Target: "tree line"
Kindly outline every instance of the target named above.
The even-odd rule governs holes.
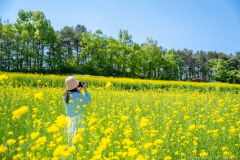
[[[132,37],[127,30],[120,30],[118,34],[118,38],[114,38],[110,36],[105,36],[100,29],[94,32],[88,31],[84,25],[77,25],[74,27],[66,26],[59,31],[55,31],[50,22],[46,17],[42,11],[29,11],[19,10],[16,22],[12,24],[0,21],[0,69],[4,71],[38,72],[45,73],[55,73],[59,74],[66,73],[74,73],[109,76],[119,76],[141,78],[171,80],[190,80],[200,78],[209,81],[218,81],[236,83],[240,83],[240,51],[229,55],[221,52],[211,51],[195,51],[188,49],[178,50],[172,49],[168,50],[158,45],[157,41],[148,38],[146,43],[139,44],[132,41]]]

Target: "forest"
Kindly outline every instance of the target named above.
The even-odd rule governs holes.
[[[88,30],[85,26],[80,24],[75,26],[66,26],[58,31],[53,28],[49,19],[48,20],[42,11],[28,11],[20,10],[16,21],[12,23],[0,20],[0,70],[4,71],[23,72],[54,73],[58,74],[73,73],[93,75],[124,77],[165,80],[191,80],[199,78],[208,82],[217,81],[233,83],[240,83],[240,50],[233,53],[227,53],[212,51],[207,51],[199,50],[195,52],[190,49],[177,50],[175,49],[165,49],[155,40],[148,38],[146,42],[141,44],[134,42],[131,34],[126,30],[120,30],[117,38],[104,35],[100,29],[93,32]]]

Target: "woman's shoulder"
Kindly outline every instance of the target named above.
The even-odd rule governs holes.
[[[73,98],[82,97],[84,95],[80,92],[73,92],[69,94],[69,98]],[[63,94],[64,99],[66,96],[66,94]]]
[[[82,96],[84,95],[80,92],[74,92],[70,94],[74,97]]]

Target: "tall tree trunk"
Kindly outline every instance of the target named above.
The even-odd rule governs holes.
[[[37,70],[39,70],[40,66],[40,45],[38,43],[37,56]]]
[[[40,68],[42,69],[43,68],[44,54],[44,46],[42,42],[41,46],[41,50],[43,51],[41,51],[40,64]]]
[[[79,47],[77,43],[76,47],[76,51],[77,57],[76,62],[77,60],[77,64],[79,64],[79,56],[78,51]]]
[[[2,66],[3,60],[3,44],[0,44],[0,70],[4,69],[3,68],[3,64]]]
[[[72,55],[71,44],[71,42],[68,42],[68,59],[70,59]]]

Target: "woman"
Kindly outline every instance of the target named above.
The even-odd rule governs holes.
[[[86,105],[90,103],[91,99],[90,93],[87,90],[87,86],[85,82],[80,82],[73,77],[74,76],[70,76],[65,79],[66,86],[66,92],[63,97],[64,97],[64,101],[66,113],[67,117],[69,121],[68,130],[67,129],[68,135],[68,139],[72,146],[72,141],[71,141],[74,137],[79,126],[80,127],[85,127],[83,126],[85,125],[80,122],[85,120],[84,119],[83,115],[84,111],[83,105]],[[85,94],[85,96],[79,91],[83,88],[84,88]]]

